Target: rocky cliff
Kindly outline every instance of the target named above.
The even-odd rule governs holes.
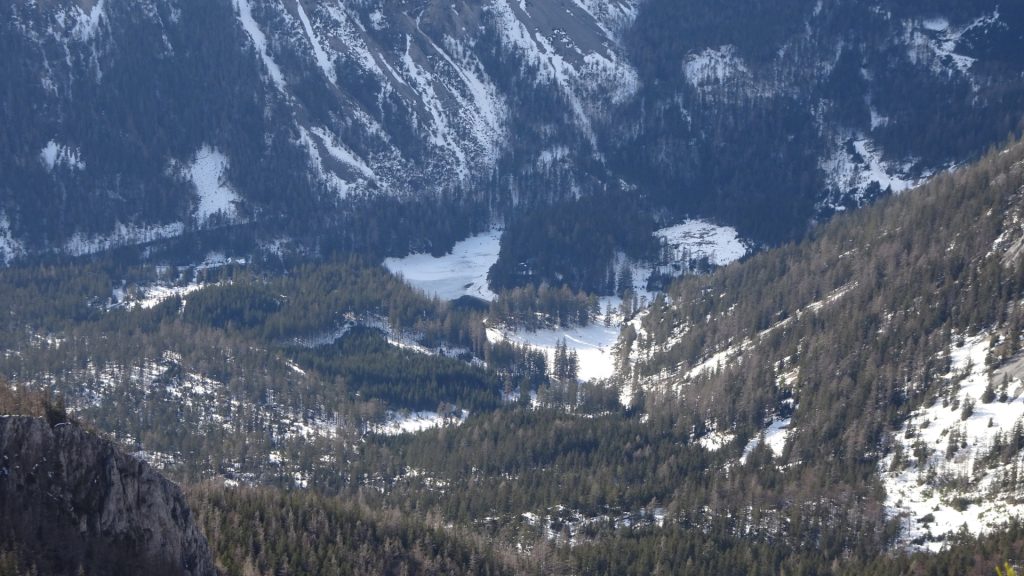
[[[42,573],[74,573],[82,568],[86,574],[217,575],[205,539],[195,524],[179,488],[144,463],[118,451],[114,445],[70,423],[59,423],[52,427],[44,420],[30,417],[0,416],[0,539],[28,556]]]

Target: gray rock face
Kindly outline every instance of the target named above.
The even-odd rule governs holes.
[[[149,465],[117,450],[114,445],[73,424],[63,423],[51,427],[46,421],[32,417],[0,416],[0,541],[12,542],[38,565],[41,573],[75,573],[80,567],[88,574],[162,574],[217,575],[204,536],[199,532],[179,488],[153,470]]]

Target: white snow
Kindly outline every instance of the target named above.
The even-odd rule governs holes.
[[[193,162],[186,168],[186,174],[195,187],[199,200],[194,213],[197,224],[202,225],[207,223],[213,215],[220,214],[230,219],[235,217],[236,213],[235,203],[239,201],[239,197],[228,185],[226,173],[229,165],[228,158],[216,149],[205,146],[196,152]]]
[[[949,28],[950,24],[947,19],[940,17],[927,18],[922,22],[922,26],[927,30],[935,32],[944,32]]]
[[[873,142],[865,138],[854,141],[854,147],[857,153],[866,160],[866,171],[861,177],[867,182],[878,182],[883,190],[891,188],[894,193],[899,193],[916,185],[918,181],[908,179],[900,175],[881,158],[881,150],[876,147]]]
[[[375,433],[392,436],[407,433],[414,433],[450,425],[460,425],[469,417],[469,411],[461,410],[456,414],[445,416],[433,411],[403,412],[388,411],[385,423],[371,426],[371,431]]]
[[[781,456],[791,433],[791,418],[774,420],[762,433],[756,436],[748,442],[740,459],[740,463],[745,463],[749,455],[758,445],[762,443],[768,447],[776,458]]]
[[[86,166],[82,160],[79,149],[66,146],[52,140],[41,150],[40,157],[47,169],[51,171],[58,166],[62,166],[77,170],[84,170]]]
[[[578,377],[583,381],[608,378],[614,374],[616,367],[616,345],[620,331],[620,325],[605,326],[600,323],[592,323],[585,327],[558,328],[541,330],[533,332],[491,327],[487,329],[487,337],[490,342],[508,341],[521,345],[525,344],[546,354],[550,366],[553,362],[556,347],[561,340],[565,340],[568,348],[576,351],[579,360]]]
[[[985,463],[981,459],[992,445],[997,434],[1009,434],[1024,417],[1024,401],[1020,379],[1014,378],[1008,385],[1008,402],[982,403],[982,396],[991,379],[985,364],[992,334],[982,332],[951,349],[952,368],[947,377],[947,397],[914,412],[906,422],[913,432],[908,439],[906,427],[893,436],[893,442],[902,449],[906,465],[896,467],[893,454],[886,457],[880,465],[880,472],[886,491],[886,505],[889,516],[903,518],[901,540],[906,544],[937,551],[964,525],[973,534],[985,534],[1014,518],[1024,516],[1024,507],[1014,489],[1002,486],[1001,482],[1022,459],[1018,453],[1005,464],[1001,462]],[[948,457],[947,450],[951,433],[961,436],[961,447]],[[963,403],[969,400],[974,402],[973,412],[964,419]],[[915,449],[926,449],[930,452],[920,462],[915,455]],[[992,384],[998,388],[1001,379],[993,376]],[[930,514],[935,520],[923,521]]]
[[[497,228],[456,243],[449,254],[436,258],[428,254],[415,254],[401,258],[387,258],[383,264],[393,273],[401,276],[410,284],[426,293],[445,300],[453,300],[467,295],[490,301],[494,299],[496,295],[488,288],[487,273],[497,260],[498,256],[502,231]]]
[[[249,0],[234,0],[238,18],[246,32],[252,41],[274,84],[283,94],[286,90],[286,84],[283,73],[280,68],[267,51],[267,39],[254,18]]]
[[[733,441],[735,439],[735,435],[730,433],[724,433],[715,431],[707,434],[697,440],[697,444],[699,445],[709,452],[716,452]]]
[[[662,240],[668,247],[672,248],[677,260],[683,259],[687,254],[691,259],[707,256],[710,262],[717,266],[723,266],[741,258],[747,253],[747,248],[741,241],[738,233],[734,228],[715,225],[705,221],[691,219],[677,225],[661,229],[655,232],[655,236]]]
[[[144,309],[149,309],[174,296],[185,296],[204,287],[204,284],[196,283],[192,283],[184,286],[166,286],[156,285],[144,287],[141,291],[140,297],[137,301],[137,305]]]
[[[336,142],[332,134],[324,128],[315,127],[310,129],[310,132],[317,136],[320,141],[329,154],[337,160],[356,169],[368,180],[372,181],[376,180],[376,176],[374,172],[365,161],[360,158],[354,153],[344,146]]]
[[[296,1],[296,5],[300,21],[301,21],[307,37],[312,46],[317,64],[331,83],[336,84],[337,79],[333,61],[324,50],[319,41],[315,33],[312,25],[304,9],[301,1]]]

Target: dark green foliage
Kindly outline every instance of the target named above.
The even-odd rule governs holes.
[[[355,327],[334,344],[307,350],[296,350],[291,353],[292,358],[300,365],[318,372],[321,378],[330,380],[339,378],[346,382],[347,389],[364,397],[383,400],[393,407],[415,410],[437,410],[441,403],[457,403],[459,407],[473,411],[494,409],[499,405],[501,385],[496,377],[481,368],[471,366],[460,360],[442,357],[436,358],[391,346],[378,330]]]

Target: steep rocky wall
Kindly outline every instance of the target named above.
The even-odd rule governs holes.
[[[162,574],[217,575],[204,537],[199,531],[179,489],[145,463],[118,451],[113,444],[67,422],[51,427],[46,421],[32,417],[4,416],[0,418],[0,540],[13,544],[45,573],[73,573],[81,567],[88,574]]]

